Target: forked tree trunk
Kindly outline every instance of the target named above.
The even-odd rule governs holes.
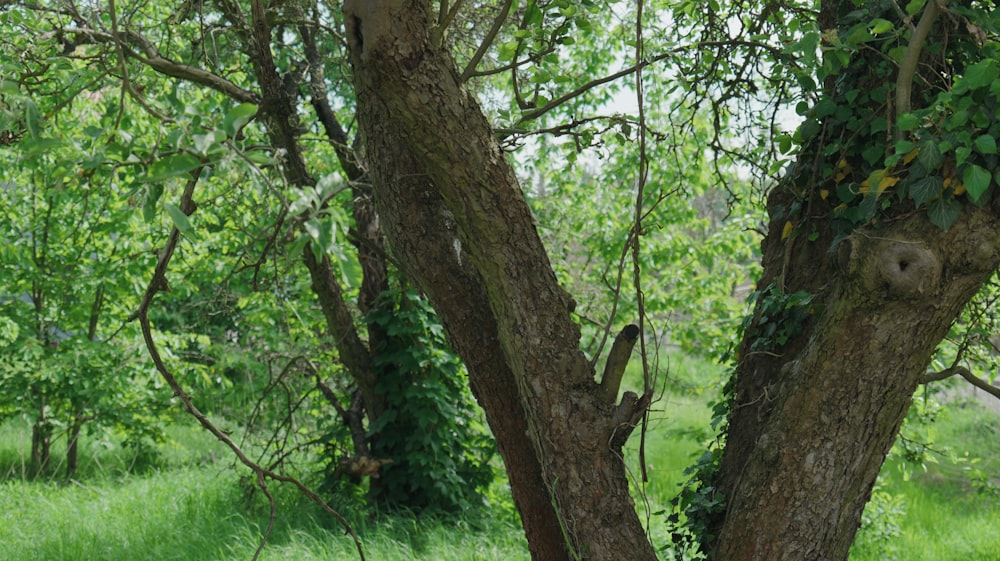
[[[618,411],[600,392],[591,366],[579,348],[579,331],[570,318],[573,302],[558,285],[514,174],[495,140],[479,105],[460,83],[455,66],[432,27],[428,4],[421,0],[347,0],[343,7],[355,84],[360,126],[379,210],[390,245],[412,278],[425,290],[443,322],[452,344],[467,363],[473,388],[485,411],[509,471],[512,488],[535,559],[566,559],[569,552],[591,560],[655,560],[655,555],[638,520],[628,489],[620,450],[638,410],[632,395]]]

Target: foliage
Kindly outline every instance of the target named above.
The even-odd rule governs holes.
[[[460,359],[447,348],[442,328],[428,302],[413,290],[387,292],[382,296],[390,305],[379,306],[369,314],[368,320],[382,327],[388,337],[380,344],[376,364],[381,370],[379,389],[386,397],[389,408],[369,429],[374,436],[372,453],[380,459],[389,453],[392,463],[383,467],[379,480],[371,485],[378,499],[394,505],[450,511],[463,511],[482,503],[483,492],[495,476],[490,460],[494,453],[493,442],[482,422],[468,385]]]
[[[808,69],[813,60],[817,65],[816,80],[807,82],[809,95],[819,94],[815,102],[800,101],[796,109],[803,121],[794,134],[781,139],[785,150],[791,152],[793,144],[818,147],[824,158],[817,165],[801,164],[792,172],[793,189],[805,189],[809,183],[820,185],[819,198],[831,204],[836,240],[850,233],[857,226],[876,223],[913,207],[922,209],[933,223],[946,230],[958,219],[964,201],[982,205],[991,200],[987,192],[997,168],[998,94],[994,79],[998,73],[995,37],[998,30],[996,17],[978,2],[949,7],[951,18],[945,24],[950,57],[939,77],[916,75],[922,86],[914,88],[914,110],[897,115],[894,103],[887,103],[896,93],[897,70],[907,57],[914,26],[901,23],[893,2],[865,2],[840,18],[838,31],[823,34],[821,47],[818,31],[808,32],[793,46]],[[926,3],[912,1],[906,5],[906,17],[919,17]],[[933,55],[945,48],[940,44],[919,45]],[[790,227],[798,210],[788,209]]]
[[[861,525],[852,548],[864,550],[868,552],[875,552],[886,561],[893,561],[899,557],[898,539],[901,533],[901,526],[905,510],[906,501],[904,495],[894,494],[886,490],[884,484],[877,483],[862,516]]]

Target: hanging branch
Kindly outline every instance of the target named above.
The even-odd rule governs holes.
[[[180,237],[180,232],[176,226],[171,229],[166,245],[160,252],[156,267],[138,308],[129,318],[129,322],[138,320],[146,347],[155,367],[188,412],[198,421],[200,425],[231,450],[241,463],[253,472],[258,486],[268,499],[270,512],[268,525],[252,560],[257,560],[274,525],[276,508],[274,499],[267,487],[267,479],[293,484],[301,493],[338,521],[344,529],[353,539],[361,561],[366,561],[360,539],[345,518],[326,504],[323,499],[295,477],[279,474],[265,468],[249,458],[239,445],[207,418],[194,404],[179,382],[163,361],[153,337],[148,313],[153,300],[158,292],[167,288],[166,271]],[[193,194],[200,172],[200,168],[193,171],[182,195],[180,208],[185,215],[191,215],[195,209]]]
[[[651,377],[645,339],[646,317],[644,303],[644,295],[641,284],[640,245],[640,238],[643,228],[642,223],[644,216],[644,195],[648,172],[647,141],[647,131],[644,105],[643,76],[643,66],[644,50],[642,21],[645,2],[638,0],[637,7],[635,34],[635,81],[639,126],[639,172],[637,180],[635,210],[632,243],[633,283],[636,297],[638,316],[638,336],[644,383],[643,397],[648,400],[652,397]],[[643,483],[648,481],[645,457],[645,438],[648,421],[648,406],[642,413],[642,428],[640,432],[639,461]]]

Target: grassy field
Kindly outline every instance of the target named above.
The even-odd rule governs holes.
[[[213,561],[252,559],[268,517],[262,501],[247,501],[239,481],[243,470],[235,469],[225,450],[191,425],[172,426],[156,467],[134,473],[135,458],[112,442],[85,442],[78,479],[70,482],[29,482],[23,476],[28,437],[26,427],[10,423],[0,428],[0,561],[162,560]],[[939,463],[927,463],[927,470],[911,466],[905,471],[898,459],[891,459],[884,470],[881,487],[891,499],[877,500],[870,509],[885,511],[875,526],[863,533],[852,553],[852,561],[892,559],[920,561],[1000,561],[1000,495],[977,490],[968,477],[974,470],[995,482],[1000,471],[1000,418],[964,401],[948,409],[933,429],[940,448],[947,446],[959,462],[942,455]],[[421,559],[445,561],[527,561],[529,556],[510,502],[501,498],[485,510],[446,520],[401,514],[374,514],[345,506],[343,510],[362,539],[367,559],[386,561]],[[708,437],[709,412],[705,404],[719,368],[679,358],[673,362],[667,391],[659,401],[646,437],[646,463],[650,481],[641,485],[637,468],[633,476],[641,496],[639,507],[657,547],[668,543],[661,511],[669,502],[683,478],[682,472]],[[353,543],[333,521],[288,488],[275,488],[279,506],[277,524],[260,560],[334,560],[358,558]],[[635,436],[629,446],[634,465],[638,440]]]

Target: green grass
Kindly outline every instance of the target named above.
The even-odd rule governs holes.
[[[119,447],[112,438],[88,436],[81,449],[80,470],[75,481],[33,482],[25,480],[28,428],[15,422],[0,426],[0,561],[161,560],[210,561],[251,560],[269,516],[259,493],[249,502],[239,481],[246,471],[235,467],[228,452],[188,421],[168,428],[169,439],[153,458],[137,458],[134,451]],[[1000,418],[978,407],[961,403],[950,408],[933,428],[939,447],[950,447],[959,464],[946,458],[906,474],[895,457],[883,469],[882,488],[896,498],[899,513],[880,518],[899,527],[882,535],[869,530],[852,552],[852,560],[1000,561],[1000,496],[980,492],[970,484],[969,471],[974,467],[1000,485]],[[667,506],[684,479],[683,472],[712,436],[707,430],[710,414],[706,403],[722,374],[718,366],[683,358],[673,358],[666,381],[667,391],[655,402],[645,441],[648,483],[640,483],[637,431],[626,450],[640,514],[648,525],[653,543],[659,547],[668,543],[663,515],[657,513]],[[402,514],[371,513],[347,503],[341,507],[362,540],[368,560],[527,561],[530,557],[509,500],[500,499],[489,509],[446,519]],[[357,559],[355,545],[335,522],[288,487],[273,486],[279,509],[274,529],[260,559],[307,561]],[[640,389],[641,376],[631,368],[623,389]],[[890,510],[892,505],[877,501],[869,508]],[[65,442],[55,443],[55,453],[61,455]],[[146,470],[133,471],[140,459]]]
[[[892,536],[880,541],[865,541],[864,531],[852,551],[851,561],[870,561],[892,559],[911,561],[1000,561],[1000,490],[989,491],[977,487],[970,482],[970,471],[978,469],[993,486],[1000,486],[1000,417],[972,401],[959,401],[948,407],[942,417],[933,426],[939,452],[929,456],[932,461],[920,466],[908,465],[898,458],[889,458],[879,478],[883,489],[897,498],[902,511],[895,521],[898,527]]]

